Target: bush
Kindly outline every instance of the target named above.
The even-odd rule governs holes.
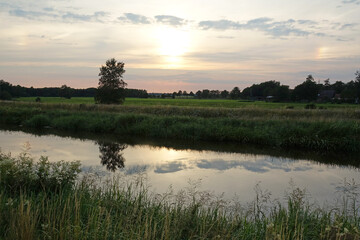
[[[38,128],[42,128],[46,126],[49,126],[51,122],[50,118],[46,115],[39,114],[41,115],[36,115],[29,119],[30,120],[25,121],[24,125],[28,127]]]
[[[53,163],[49,162],[47,157],[41,157],[38,162],[34,163],[34,161],[29,154],[25,153],[20,154],[18,157],[13,157],[9,154],[0,153],[0,189],[1,189],[11,194],[17,194],[22,191],[29,192],[49,191],[53,192],[72,188],[75,182],[77,175],[80,171],[80,162],[77,161],[73,162],[66,162],[62,161]]]
[[[310,103],[305,105],[305,109],[316,109],[316,105],[314,103]]]
[[[1,91],[0,94],[0,100],[11,100],[12,98],[12,96],[9,92],[5,91]]]

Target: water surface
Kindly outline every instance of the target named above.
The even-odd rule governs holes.
[[[170,184],[176,191],[188,186],[190,180],[194,181],[201,180],[202,189],[209,190],[217,194],[224,193],[227,198],[231,198],[236,194],[241,201],[250,201],[254,196],[254,186],[259,183],[263,189],[268,189],[274,198],[282,198],[291,181],[301,188],[306,188],[312,199],[320,202],[333,201],[336,189],[345,179],[353,179],[359,183],[360,177],[357,157],[349,156],[326,156],[317,153],[307,154],[302,151],[290,151],[248,147],[231,144],[203,143],[192,143],[146,140],[127,140],[111,139],[106,136],[60,136],[50,132],[34,133],[28,133],[17,130],[0,130],[0,147],[3,152],[11,152],[13,156],[23,151],[26,143],[30,145],[29,153],[34,157],[48,156],[50,161],[64,160],[69,161],[77,160],[81,161],[83,169],[94,168],[103,174],[107,174],[120,171],[129,176],[136,174],[140,172],[146,175],[153,191],[161,193],[167,190]],[[349,162],[344,162],[344,158],[348,158]]]

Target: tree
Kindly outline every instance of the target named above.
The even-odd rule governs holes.
[[[234,87],[232,91],[230,93],[230,98],[233,99],[239,99],[241,95],[240,89],[238,87]]]
[[[226,99],[229,95],[229,92],[227,90],[223,90],[220,94],[222,98]]]
[[[123,82],[122,76],[125,72],[124,67],[124,62],[118,62],[113,58],[106,61],[106,65],[101,67],[99,75],[100,77],[99,84],[95,98],[96,103],[109,104],[122,104],[125,99],[125,93],[124,89],[128,83]]]
[[[66,85],[62,85],[59,90],[59,96],[63,98],[71,99],[72,91],[72,89]]]
[[[198,90],[195,94],[197,98],[201,99],[202,95],[202,91]]]
[[[356,75],[355,80],[355,84],[357,91],[357,98],[356,102],[358,103],[360,96],[360,71],[358,70],[357,72],[356,70],[355,77]]]
[[[312,76],[313,75],[308,75],[308,76],[305,81],[301,84],[295,87],[293,94],[295,100],[302,100],[313,101],[317,99],[320,88],[318,84],[317,84]]]

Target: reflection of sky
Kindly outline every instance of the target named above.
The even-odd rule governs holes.
[[[253,188],[260,181],[263,188],[270,190],[274,196],[282,197],[291,179],[300,187],[305,187],[314,198],[320,200],[331,200],[336,186],[345,178],[360,182],[359,169],[318,164],[305,160],[299,161],[262,155],[258,155],[235,153],[225,153],[208,151],[178,150],[142,145],[136,145],[127,147],[123,152],[124,159],[126,159],[124,173],[128,175],[139,173],[146,173],[152,187],[157,191],[162,192],[166,190],[170,184],[177,190],[186,187],[189,179],[202,179],[202,188],[219,193],[224,192],[229,197],[236,193],[244,200],[249,200],[253,195]],[[94,141],[74,139],[48,135],[40,137],[20,132],[0,131],[0,147],[3,152],[11,152],[14,156],[21,152],[24,144],[29,141],[31,155],[37,158],[42,155],[49,156],[50,161],[66,160],[64,161],[81,160],[85,170],[89,167],[99,168],[100,164],[99,153],[99,147]]]

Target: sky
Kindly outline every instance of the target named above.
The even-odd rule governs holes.
[[[360,0],[221,0],[170,0],[105,0],[101,1],[81,0],[0,0],[0,78],[15,85],[39,87],[58,87],[64,84],[74,88],[97,87],[99,68],[111,57],[126,64],[123,77],[129,88],[145,89],[149,92],[171,92],[180,90],[193,91],[204,89],[230,90],[237,85],[241,90],[256,83],[272,80],[276,80],[292,88],[303,82],[308,74],[312,74],[317,82],[330,78],[330,82],[340,81],[347,82],[354,79],[354,73],[360,69]]]

